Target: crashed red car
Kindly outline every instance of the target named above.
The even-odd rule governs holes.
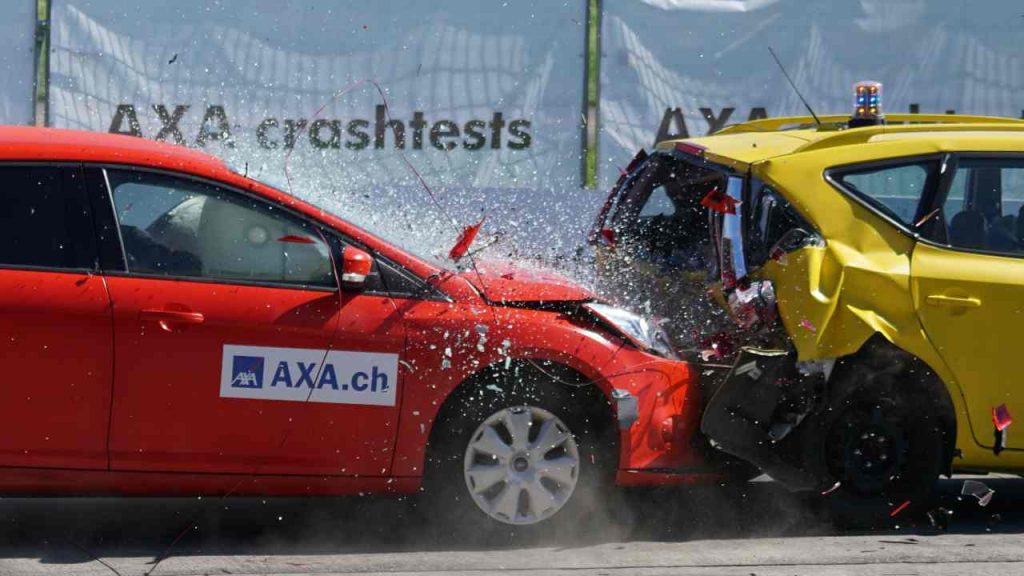
[[[690,367],[676,359],[657,328],[632,314],[596,300],[590,292],[562,279],[508,266],[464,270],[423,260],[312,205],[230,170],[222,161],[193,151],[131,137],[49,129],[0,127],[0,360],[7,369],[0,393],[0,492],[7,494],[215,494],[326,495],[426,492],[423,502],[445,515],[466,514],[479,522],[530,525],[592,502],[580,494],[618,485],[687,483],[709,476],[691,442],[698,422],[699,400]]]

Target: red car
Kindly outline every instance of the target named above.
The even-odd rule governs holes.
[[[660,332],[639,317],[596,300],[589,291],[559,278],[505,266],[463,271],[415,256],[327,212],[235,172],[216,158],[178,147],[126,136],[5,126],[0,129],[0,412],[0,492],[7,494],[98,494],[151,495],[219,494],[326,495],[427,492],[425,503],[446,515],[468,511],[471,518],[523,525],[538,523],[564,508],[584,509],[590,501],[579,494],[617,484],[638,485],[692,482],[710,475],[692,441],[700,412],[695,374],[668,349]]]

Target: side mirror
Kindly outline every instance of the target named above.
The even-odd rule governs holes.
[[[773,258],[783,254],[787,254],[808,246],[821,245],[821,239],[815,234],[801,228],[792,228],[782,235],[769,251],[769,257]]]
[[[340,274],[341,289],[348,291],[358,291],[362,290],[371,271],[373,260],[372,256],[364,250],[351,246],[346,246],[342,253],[342,260]]]

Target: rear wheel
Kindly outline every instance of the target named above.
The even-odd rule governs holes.
[[[581,520],[592,506],[602,503],[604,493],[611,487],[618,460],[610,411],[601,392],[592,386],[570,387],[561,382],[545,382],[544,376],[533,372],[516,378],[498,377],[500,381],[472,387],[450,401],[440,416],[432,434],[424,480],[423,503],[432,519],[456,530],[512,532],[533,531],[554,521],[560,524]]]
[[[827,495],[834,522],[843,527],[862,529],[884,528],[900,522],[927,504],[944,465],[945,430],[939,418],[938,402],[924,390],[916,388],[906,379],[907,373],[890,370],[874,371],[862,365],[850,367],[838,376],[833,389],[848,392],[832,402],[815,433],[818,462],[822,464],[826,475],[839,485]]]

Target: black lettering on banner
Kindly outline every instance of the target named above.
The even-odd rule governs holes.
[[[492,132],[491,149],[500,149],[501,145],[501,131],[505,123],[501,112],[494,112],[490,125]]]
[[[450,151],[456,147],[457,143],[450,140],[445,142],[441,139],[450,138],[459,138],[459,126],[450,120],[442,120],[435,123],[431,129],[430,134],[431,145],[438,150]]]
[[[767,119],[768,115],[764,107],[753,107],[750,112],[746,121],[750,121],[762,119]]]
[[[723,108],[720,114],[716,119],[713,109],[703,107],[699,109],[708,124],[707,134],[710,135],[722,128],[730,118],[735,109],[732,107],[727,107]]]
[[[532,138],[530,133],[520,129],[527,129],[531,127],[531,121],[523,119],[513,120],[509,125],[509,130],[511,138],[508,141],[507,145],[509,149],[518,150],[524,149],[530,146]],[[516,137],[518,141],[511,140]]]
[[[666,108],[655,139],[655,145],[659,142],[672,139],[689,138],[689,134],[687,128],[682,110],[679,108]],[[674,131],[669,131],[673,129],[674,124]]]
[[[409,123],[413,133],[412,138],[412,148],[415,150],[421,150],[423,147],[423,129],[428,125],[424,120],[423,112],[419,111],[415,111],[413,116],[413,120]]]
[[[369,128],[369,122],[365,120],[357,119],[349,122],[346,129],[349,136],[356,138],[358,140],[348,140],[345,144],[346,148],[352,150],[362,150],[368,147],[370,142],[369,134],[365,130]]]
[[[296,140],[298,136],[308,123],[306,119],[300,119],[296,120],[292,119],[285,119],[285,146],[288,150],[294,148]]]
[[[310,142],[314,147],[319,149],[334,148],[340,148],[341,134],[341,124],[339,120],[334,120],[318,119],[312,123],[309,133]],[[330,132],[330,138],[326,140],[321,138],[321,130],[326,127]]]
[[[161,128],[154,139],[160,141],[166,140],[167,136],[172,136],[176,144],[181,145],[185,145],[185,139],[178,127],[178,125],[184,114],[191,107],[188,105],[176,105],[172,113],[168,113],[166,106],[162,104],[153,105],[153,109],[157,114],[162,124]]]
[[[109,128],[108,132],[116,134],[129,135],[138,137],[142,137],[141,129],[134,106],[129,104],[123,104],[117,106]],[[121,128],[126,118],[128,122],[128,129],[124,130]]]
[[[395,140],[395,148],[405,150],[405,126],[400,120],[392,119],[386,121],[386,108],[382,105],[375,106],[375,128],[374,147],[377,149],[383,149],[385,145],[385,133],[388,128],[393,129]]]
[[[208,106],[201,123],[199,132],[195,144],[200,147],[204,147],[208,140],[212,140],[223,141],[228,147],[234,147],[231,131],[224,108],[219,105]],[[211,121],[215,123],[215,127],[211,130],[210,125]]]
[[[263,120],[259,125],[257,129],[257,141],[260,147],[266,149],[276,149],[279,145],[276,140],[270,140],[267,135],[267,131],[271,128],[275,128],[279,125],[276,118],[271,117]]]
[[[463,147],[467,150],[478,150],[484,147],[486,140],[485,134],[479,130],[486,128],[487,122],[480,120],[470,120],[464,125],[463,132],[467,139],[463,139]]]

